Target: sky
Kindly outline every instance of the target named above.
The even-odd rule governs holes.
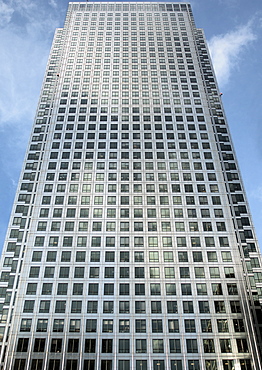
[[[252,214],[257,236],[262,248],[262,112],[261,90],[262,82],[262,4],[260,0],[192,0],[191,3],[197,28],[203,28],[208,42],[216,73],[228,121]],[[68,0],[0,0],[0,148],[0,251],[3,244],[18,181],[34,118],[46,64],[55,28],[62,27],[68,4]]]

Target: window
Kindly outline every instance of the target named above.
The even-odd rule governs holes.
[[[215,360],[205,360],[205,366],[206,370],[218,370],[217,365],[217,361]]]
[[[114,302],[112,301],[104,301],[103,304],[103,313],[113,313],[114,311]]]
[[[145,301],[135,301],[135,313],[139,314],[140,313],[146,313],[146,308]]]
[[[182,370],[182,360],[171,360],[171,370]]]
[[[151,313],[162,313],[161,301],[151,301]]]
[[[144,319],[138,319],[136,320],[135,321],[135,329],[136,333],[146,333],[146,320]]]
[[[129,295],[129,284],[119,284],[119,295]]]
[[[64,320],[62,319],[54,319],[53,326],[53,332],[63,332],[64,326]]]
[[[40,302],[39,309],[39,313],[49,313],[50,305],[50,301],[48,300],[41,300]]]
[[[231,295],[238,295],[238,293],[237,284],[227,284],[228,294]]]
[[[85,257],[86,255],[84,251],[79,251],[77,252],[76,253],[76,262],[85,262]]]
[[[155,333],[162,333],[163,331],[163,327],[162,320],[160,319],[153,319],[152,322],[152,332]]]
[[[228,321],[227,319],[218,319],[217,322],[218,332],[229,332]]]
[[[180,339],[169,339],[169,343],[170,353],[181,353],[181,348]]]
[[[229,339],[220,339],[220,344],[221,352],[224,353],[230,353],[232,352],[231,345],[231,340]]]
[[[105,267],[104,277],[107,278],[114,278],[114,267]]]
[[[29,340],[29,338],[19,338],[17,343],[17,347],[16,351],[19,352],[27,352]]]
[[[32,313],[34,309],[34,301],[32,300],[25,300],[24,305],[23,312],[26,313]]]
[[[224,267],[225,277],[228,278],[235,278],[234,268],[232,267]]]
[[[181,289],[182,295],[192,295],[192,291],[191,284],[189,283],[187,284],[181,284]]]
[[[66,301],[56,301],[55,309],[55,313],[65,313],[66,305]],[[49,304],[50,306],[50,303]]]
[[[167,301],[167,313],[175,313],[179,312],[177,310],[177,301]]]
[[[218,313],[224,313],[226,312],[225,305],[224,301],[216,301],[214,302],[215,308],[215,312]]]
[[[71,306],[71,313],[81,313],[82,307],[82,301],[72,301]]]
[[[153,354],[154,353],[164,353],[164,343],[163,339],[152,339]]]
[[[199,306],[199,312],[202,313],[209,313],[210,311],[209,306],[209,302],[207,301],[200,301],[198,302]]]
[[[153,370],[165,370],[165,364],[164,360],[153,360]]]
[[[130,370],[130,361],[128,360],[119,360],[118,363],[118,370]],[[100,369],[102,370],[102,368]]]
[[[187,211],[188,217],[191,218],[196,218],[197,216],[196,209],[194,209],[188,208]],[[197,223],[190,223],[192,224],[191,231],[196,231],[198,230],[194,230],[193,225],[196,224],[197,226]]]
[[[71,252],[69,251],[63,251],[61,257],[61,262],[70,262],[71,258]]]
[[[212,327],[211,320],[209,319],[201,319],[201,328],[202,332],[212,332]]]
[[[129,301],[120,301],[119,304],[119,312],[120,314],[123,313],[121,314],[125,313],[129,313],[130,309],[129,308],[130,304]]]
[[[107,284],[104,284],[104,295],[113,295],[114,293],[114,284],[109,283],[105,283]]]
[[[240,302],[238,301],[230,301],[231,312],[234,313],[241,313],[241,309]]]
[[[98,251],[91,251],[90,260],[90,262],[100,262],[100,252]]]
[[[73,338],[72,339],[68,339],[68,343],[67,352],[70,353],[78,353],[79,345],[79,339]]]
[[[183,312],[186,313],[194,313],[194,311],[193,302],[191,301],[183,301]]]
[[[195,277],[198,278],[204,278],[205,276],[205,272],[203,267],[196,267],[194,268],[195,272]]]
[[[69,267],[60,267],[59,274],[59,278],[68,278],[69,276]]]
[[[236,332],[245,332],[244,321],[241,319],[233,319],[233,324],[235,333]]]
[[[101,360],[101,370],[112,370],[112,360]],[[88,367],[87,370],[89,370]]]
[[[196,332],[195,320],[193,319],[185,319],[184,322],[185,328],[185,332],[191,333],[192,332]]]
[[[32,257],[32,261],[35,262],[40,262],[42,258],[42,251],[34,251]]]
[[[146,353],[147,351],[147,343],[146,339],[136,339],[136,353]]]
[[[219,267],[210,267],[209,270],[210,274],[210,278],[219,278],[220,276]]]
[[[136,366],[135,370],[147,370],[148,366],[147,368],[147,360],[136,360]]]
[[[173,262],[173,252],[169,251],[171,252],[167,251],[169,252],[164,251],[163,253],[164,257],[164,262]]]
[[[180,232],[185,231],[184,222],[175,222],[175,228],[177,232]]]
[[[165,278],[175,278],[175,274],[174,267],[166,267],[164,268]]]
[[[14,368],[14,369],[19,370],[24,370],[25,368],[26,360],[24,359],[15,359]]]
[[[86,322],[86,332],[96,332],[97,324],[97,320],[95,319],[87,319]]]
[[[186,339],[187,353],[198,353],[197,339]]]
[[[88,291],[88,295],[98,295],[98,291],[99,287],[98,283],[89,283]]]
[[[54,267],[45,267],[44,277],[47,278],[52,278],[54,277],[54,273],[55,269]]]
[[[222,289],[222,284],[220,283],[213,283],[211,284],[213,295],[221,295],[223,294]]]
[[[189,267],[180,267],[180,277],[183,278],[190,278],[190,274]]]
[[[103,321],[102,332],[112,333],[113,331],[113,320],[109,320],[105,319]]]
[[[98,302],[96,301],[88,301],[87,304],[87,313],[97,313]]]
[[[134,261],[137,262],[144,262],[144,252],[134,252]]]
[[[215,352],[215,348],[214,341],[213,339],[203,339],[203,343],[204,353],[213,353]]]
[[[230,262],[232,261],[232,257],[231,252],[227,252],[228,251],[224,252],[221,252],[223,262]]]
[[[217,230],[218,231],[226,231],[226,229],[225,222],[216,222]]]
[[[85,339],[85,343],[84,352],[87,353],[95,353],[96,345],[96,339]]]
[[[102,339],[102,353],[112,353],[113,345],[113,340],[111,339]]]
[[[73,370],[77,368],[78,360],[66,360],[66,369],[64,370]]]
[[[251,361],[250,359],[240,359],[240,362],[241,370],[252,370]],[[233,370],[233,365],[230,369],[228,368],[223,368],[226,370]],[[231,360],[232,362],[234,361],[232,360]]]
[[[52,339],[51,342],[50,352],[53,353],[51,352],[57,353],[61,353],[62,349],[62,339],[60,339],[54,338],[56,339]]]
[[[128,339],[119,339],[119,353],[129,353],[130,351],[130,340]]]
[[[126,252],[121,251],[120,254],[120,262],[129,262],[129,252],[125,251]],[[112,260],[111,262],[113,262]]]
[[[73,238],[72,237],[68,237],[66,235],[63,239],[63,247],[72,247]],[[72,223],[69,224],[72,225]]]
[[[201,262],[203,261],[202,252],[197,251],[195,252],[194,250],[193,255],[193,261],[196,262]]]
[[[57,290],[57,295],[67,295],[68,285],[67,283],[58,283]]]
[[[143,279],[145,276],[145,271],[144,267],[135,267],[135,278],[139,279]],[[151,253],[150,251],[149,253]],[[128,275],[129,277],[129,274]]]
[[[37,322],[37,326],[36,331],[39,332],[45,332],[47,331],[48,321],[47,319],[38,319]]]
[[[37,231],[45,231],[47,226],[47,222],[40,222],[42,221],[38,222]]]
[[[83,293],[83,283],[74,283],[73,286],[73,295],[82,295]]]
[[[150,278],[159,278],[160,276],[160,268],[158,267],[150,267]]]
[[[35,242],[34,246],[38,247],[42,247],[44,244],[44,237],[41,237],[39,236],[35,238]]]
[[[81,324],[81,320],[79,319],[71,319],[69,325],[69,332],[80,332]]]
[[[130,324],[129,320],[119,320],[119,332],[122,333],[129,333],[130,329]]]

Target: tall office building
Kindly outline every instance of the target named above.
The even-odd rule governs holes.
[[[30,370],[147,370],[261,370],[262,294],[262,277],[261,260],[215,77],[202,30],[195,27],[190,5],[186,3],[100,2],[70,2],[64,27],[56,31],[48,63],[32,133],[25,159],[4,247],[0,284],[0,299],[1,369]]]

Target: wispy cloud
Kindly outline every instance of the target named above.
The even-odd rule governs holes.
[[[45,1],[21,0],[11,0],[7,2],[0,0],[0,48],[1,52],[0,61],[0,78],[1,82],[0,101],[0,127],[4,125],[13,125],[21,122],[31,124],[35,109],[39,92],[45,64],[50,46],[53,33],[56,27],[61,25],[59,23],[61,16],[57,10],[53,11],[57,4],[56,0]]]
[[[49,3],[53,8],[57,8],[58,5],[56,1],[54,0],[49,0]]]
[[[61,0],[0,0],[0,79],[1,83],[0,94],[0,136],[1,140],[0,151],[0,206],[1,210],[0,221],[0,250],[4,235],[7,224],[7,220],[22,161],[32,124],[46,62],[55,28],[62,25],[67,1]]]
[[[0,0],[0,27],[2,27],[6,24],[10,22],[12,15],[14,11],[14,10],[10,4],[7,4]]]
[[[235,30],[228,32],[228,33],[215,36],[209,41],[209,47],[215,70],[218,81],[220,86],[226,85],[229,80],[232,71],[238,64],[242,53],[249,44],[256,39],[256,35],[254,33],[252,29],[252,21],[247,24],[239,27]]]

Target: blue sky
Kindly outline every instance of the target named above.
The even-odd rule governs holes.
[[[244,0],[192,0],[191,3],[197,27],[204,29],[210,48],[221,91],[223,95],[223,100],[240,167],[251,209],[258,238],[262,247],[262,117],[261,113],[262,107],[261,95],[262,77],[262,7],[261,0],[252,0],[248,2]],[[55,28],[63,26],[68,0],[0,0],[0,79],[1,83],[0,92],[0,251],[3,243],[20,172],[32,125],[47,60]]]

